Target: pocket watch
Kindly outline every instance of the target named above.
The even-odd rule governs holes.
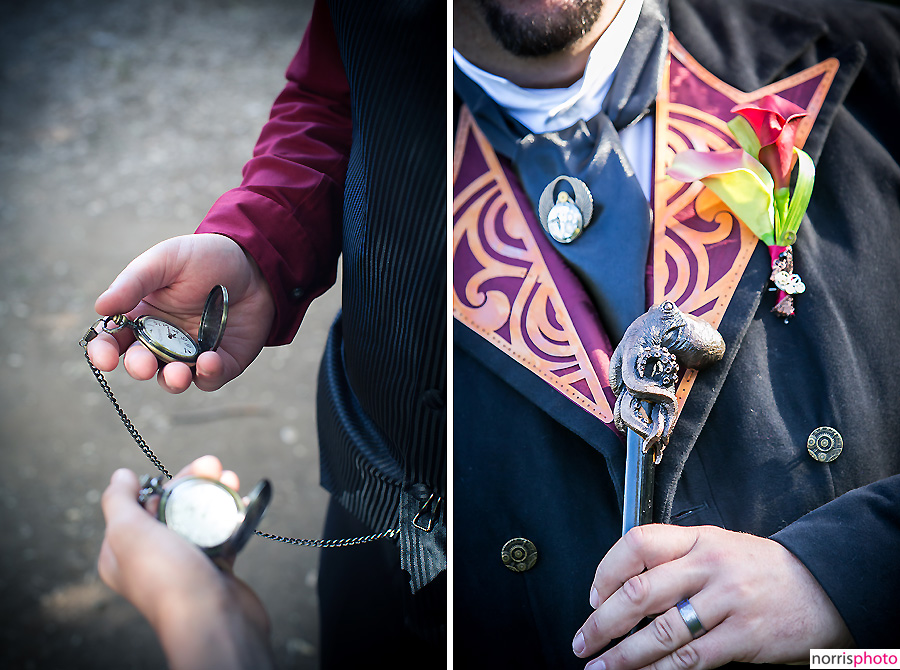
[[[183,362],[190,366],[194,366],[200,354],[206,351],[213,351],[218,347],[224,332],[228,309],[227,291],[223,285],[217,285],[209,293],[201,318],[197,340],[180,328],[159,317],[143,314],[132,321],[122,314],[110,317],[103,321],[103,330],[109,333],[113,333],[127,327],[132,329],[136,339],[154,354],[162,363]]]
[[[210,557],[232,556],[237,554],[253,534],[272,497],[272,488],[268,480],[261,480],[247,497],[243,498],[234,490],[215,479],[193,476],[176,479],[167,489],[162,487],[160,478],[143,475],[139,500],[143,504],[153,495],[160,495],[157,518],[172,530],[197,546]]]
[[[308,539],[288,537],[260,531],[256,528],[272,496],[272,488],[267,480],[262,480],[245,499],[217,480],[199,477],[187,477],[176,480],[166,489],[161,482],[172,478],[170,473],[140,434],[118,402],[102,372],[93,364],[87,351],[88,345],[99,334],[98,329],[111,334],[127,327],[134,331],[135,338],[165,363],[179,361],[194,366],[200,353],[217,349],[224,332],[228,309],[228,299],[225,287],[218,285],[210,291],[202,314],[196,341],[182,329],[158,317],[143,314],[132,321],[123,314],[99,318],[87,331],[79,342],[88,366],[127,430],[139,448],[164,476],[153,478],[146,474],[142,479],[139,500],[143,505],[154,494],[160,495],[158,519],[200,548],[211,557],[236,554],[253,534],[286,544],[324,548],[351,546],[397,536],[400,527],[393,527],[367,536],[339,539]]]

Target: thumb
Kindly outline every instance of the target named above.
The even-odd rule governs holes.
[[[115,471],[111,477],[110,482],[101,499],[101,505],[104,517],[108,525],[122,517],[140,509],[137,499],[140,488],[138,477],[133,471],[124,468]]]
[[[162,241],[141,254],[127,265],[107,289],[96,300],[95,309],[100,315],[122,314],[127,313],[136,308],[143,298],[168,285],[176,278],[170,275],[171,266],[170,259],[177,256],[177,251],[181,244],[181,238],[177,237]]]

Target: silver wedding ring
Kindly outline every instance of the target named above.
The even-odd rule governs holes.
[[[681,617],[688,628],[694,640],[707,632],[700,620],[696,612],[688,599],[682,599],[676,606]]]

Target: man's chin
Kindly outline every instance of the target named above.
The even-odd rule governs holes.
[[[505,50],[517,56],[532,57],[548,56],[566,49],[584,36],[593,26],[600,14],[603,0],[588,0],[584,3],[571,0],[475,0],[493,36]]]

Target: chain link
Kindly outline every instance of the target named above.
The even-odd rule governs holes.
[[[102,319],[97,321],[79,342],[84,350],[85,358],[94,376],[109,400],[116,410],[123,424],[137,445],[144,454],[167,479],[172,479],[171,475],[140,434],[119,404],[103,374],[92,362],[87,351],[87,344],[97,336],[96,326],[105,321]],[[394,538],[399,532],[399,528],[393,528],[376,534],[352,538],[334,539],[315,539],[293,538],[254,530],[256,535],[271,540],[295,546],[306,546],[316,548],[338,548],[358,545],[386,538]]]
[[[393,538],[399,533],[399,529],[392,529],[375,534],[355,538],[335,539],[320,539],[312,540],[306,539],[285,537],[256,530],[255,534],[267,539],[292,545],[313,547],[318,548],[336,548],[352,546],[366,543],[386,538]]]
[[[172,478],[171,474],[147,444],[125,413],[117,401],[108,383],[105,379],[100,370],[93,365],[85,347],[84,355],[95,377],[106,395],[116,410],[125,427],[143,453],[157,468],[168,479]]]

